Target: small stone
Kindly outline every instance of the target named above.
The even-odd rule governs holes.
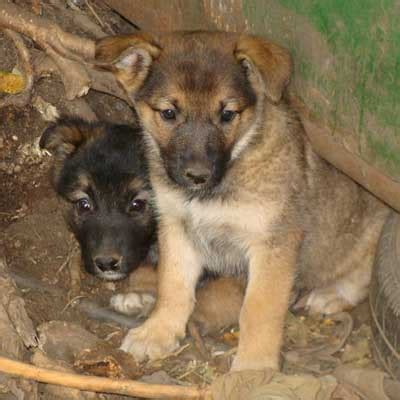
[[[0,170],[5,172],[7,170],[8,166],[6,162],[0,162]]]
[[[12,135],[11,139],[16,142],[17,140],[18,142],[18,136],[14,135]]]
[[[115,283],[111,282],[106,282],[105,285],[106,289],[111,290],[109,291],[114,291],[116,290],[116,286]]]
[[[124,109],[124,105],[122,104],[123,103],[117,102],[115,104],[115,109],[119,111],[122,111]]]
[[[14,247],[17,249],[21,247],[21,242],[18,240],[17,239],[14,243]]]
[[[82,7],[85,5],[85,1],[83,0],[68,0],[68,3],[71,7],[71,5],[74,6],[81,8]]]
[[[15,172],[13,173],[17,173],[21,172],[22,169],[20,165],[16,165],[18,166],[15,166],[13,171]]]
[[[2,137],[0,137],[0,149],[4,148],[4,138]]]

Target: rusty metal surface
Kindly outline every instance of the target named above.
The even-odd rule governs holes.
[[[141,29],[146,30],[166,31],[171,30],[194,29],[207,29],[207,25],[203,25],[204,21],[201,10],[199,1],[171,0],[173,1],[153,0],[104,0],[105,3],[134,24]]]

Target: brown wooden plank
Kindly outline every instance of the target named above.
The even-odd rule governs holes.
[[[194,29],[208,29],[210,26],[204,17],[202,10],[202,2],[195,0],[148,0],[144,1],[140,0],[103,0],[107,5],[116,11],[141,29],[146,30],[166,31],[171,30]]]

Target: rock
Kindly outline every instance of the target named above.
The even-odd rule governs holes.
[[[47,357],[74,368],[80,372],[88,373],[94,375],[116,378],[127,378],[134,379],[143,375],[142,370],[131,355],[119,349],[114,348],[107,342],[97,337],[77,324],[63,321],[51,321],[43,324],[38,327],[40,347]]]
[[[41,324],[38,328],[40,348],[44,351],[47,356],[53,359],[62,360],[72,365],[74,363],[76,355],[87,348],[93,348],[102,341],[94,335],[78,325],[73,323],[62,321],[51,321]]]

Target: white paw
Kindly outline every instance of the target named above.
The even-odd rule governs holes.
[[[118,294],[111,297],[110,302],[110,306],[116,311],[123,314],[128,315],[148,316],[153,308],[156,301],[155,296],[149,293],[136,293],[132,293],[124,294]]]
[[[320,289],[314,289],[309,295],[307,299],[305,308],[307,309],[310,314],[326,314],[324,315],[334,314],[340,312],[353,306],[350,302],[341,296],[333,286],[328,288]]]
[[[179,347],[179,337],[181,336],[174,333],[169,326],[161,324],[155,319],[150,318],[138,328],[129,330],[122,343],[120,348],[124,351],[132,354],[137,361],[143,361],[147,358],[151,360],[162,358],[162,357],[171,353]]]

